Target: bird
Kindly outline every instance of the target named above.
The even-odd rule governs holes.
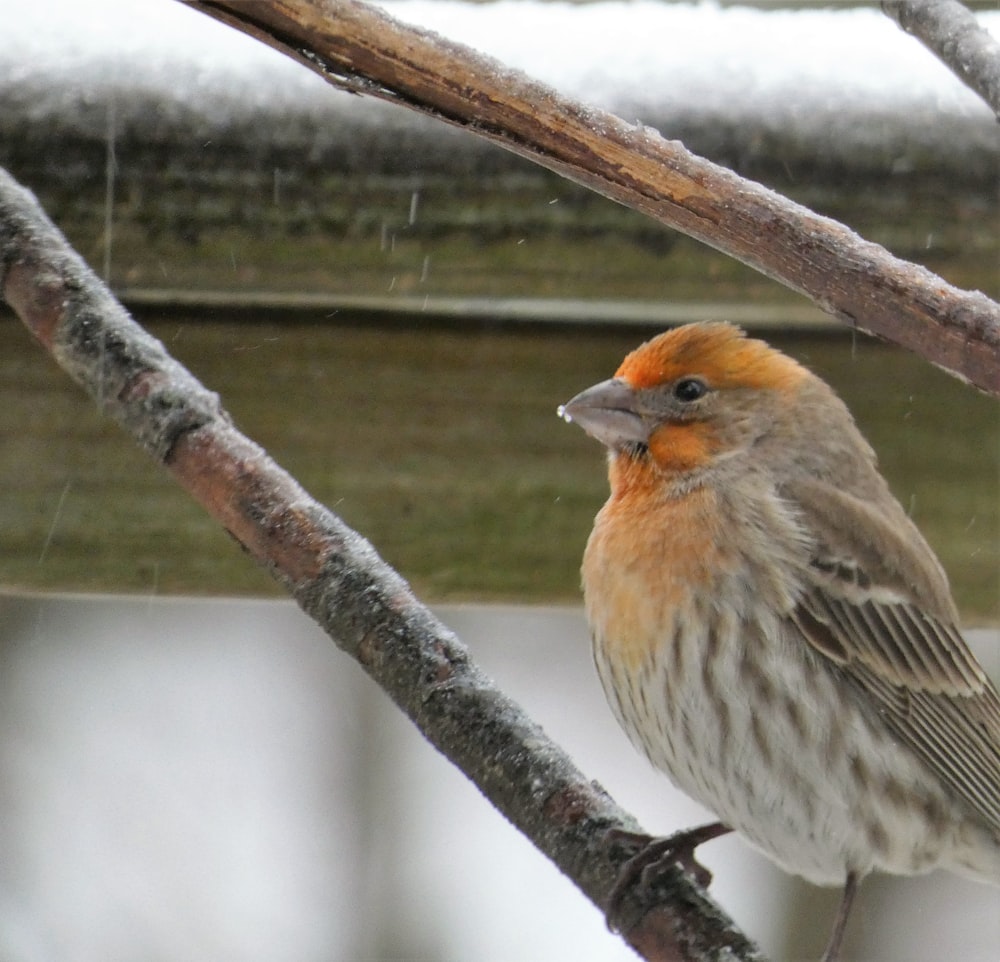
[[[677,861],[691,869],[693,846],[732,829],[787,872],[843,891],[822,962],[836,962],[859,883],[873,871],[911,876],[941,867],[986,883],[1000,884],[1000,696],[961,636],[946,572],[879,472],[876,456],[833,388],[797,361],[732,324],[716,321],[677,326],[643,343],[625,357],[612,378],[585,389],[557,411],[607,448],[610,495],[596,517],[581,566],[584,603],[598,676],[613,713],[636,748],[719,820],[658,848],[648,836],[647,855],[674,849]],[[609,919],[629,873],[628,864],[608,904]]]

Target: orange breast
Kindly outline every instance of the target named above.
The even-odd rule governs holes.
[[[739,561],[727,543],[724,521],[715,491],[701,487],[681,498],[654,500],[649,492],[633,489],[610,499],[598,515],[585,552],[582,572],[587,616],[596,639],[609,659],[620,660],[624,669],[634,671],[662,646],[668,645],[678,619],[690,616],[694,598],[710,594],[712,581],[730,572]]]

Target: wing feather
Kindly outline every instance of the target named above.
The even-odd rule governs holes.
[[[805,507],[816,545],[807,585],[790,619],[802,638],[844,678],[869,708],[912,750],[947,787],[1000,836],[1000,695],[959,633],[944,575],[931,552],[896,503],[872,505],[844,492],[809,481],[785,493]],[[892,531],[910,528],[907,548],[878,555],[872,547],[871,526],[888,519]],[[892,563],[894,554],[900,558],[899,566]]]
[[[858,606],[851,601],[832,597],[816,586],[802,598],[793,619],[805,640],[831,661],[898,738],[924,760],[933,772],[1000,835],[1000,697],[957,631],[938,624],[929,628],[925,616],[911,604],[864,603],[864,618],[857,618]],[[830,658],[830,640],[816,637],[816,622],[832,633],[842,657]],[[885,645],[891,631],[892,646]]]

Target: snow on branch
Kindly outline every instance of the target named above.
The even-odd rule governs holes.
[[[943,62],[957,76],[986,102],[1000,121],[1000,43],[977,20],[973,13],[957,0],[882,0],[882,9],[906,32],[915,36]]]
[[[486,797],[598,906],[602,907],[629,852],[609,842],[609,830],[636,831],[636,820],[616,806],[600,786],[586,779],[564,752],[477,667],[460,641],[416,600],[405,581],[381,559],[368,542],[310,496],[258,446],[235,428],[218,400],[130,317],[42,211],[33,195],[0,168],[0,294],[57,362],[96,400],[103,413],[122,425],[260,564],[264,565],[343,650],[353,657],[412,720],[428,740],[471,779]],[[719,907],[678,870],[659,886],[653,906],[634,897],[625,910],[642,917],[626,938],[644,959],[698,962],[726,959],[762,962],[759,954]]]
[[[819,307],[848,324],[900,344],[985,391],[1000,396],[1000,306],[981,293],[959,290],[924,268],[897,258],[838,223],[687,151],[681,143],[664,139],[658,132],[561,96],[550,88],[468,48],[400,22],[356,0],[187,0],[191,5],[285,53],[343,89],[396,103],[468,130],[712,246],[811,298]]]

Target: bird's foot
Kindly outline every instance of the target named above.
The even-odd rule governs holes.
[[[695,858],[695,849],[705,842],[731,831],[727,826],[717,822],[665,837],[657,837],[615,829],[608,832],[607,844],[620,846],[633,853],[624,864],[606,902],[606,916],[609,929],[617,932],[625,930],[623,915],[626,898],[634,889],[646,894],[664,874],[677,866],[698,885],[704,889],[711,883],[712,873]]]

